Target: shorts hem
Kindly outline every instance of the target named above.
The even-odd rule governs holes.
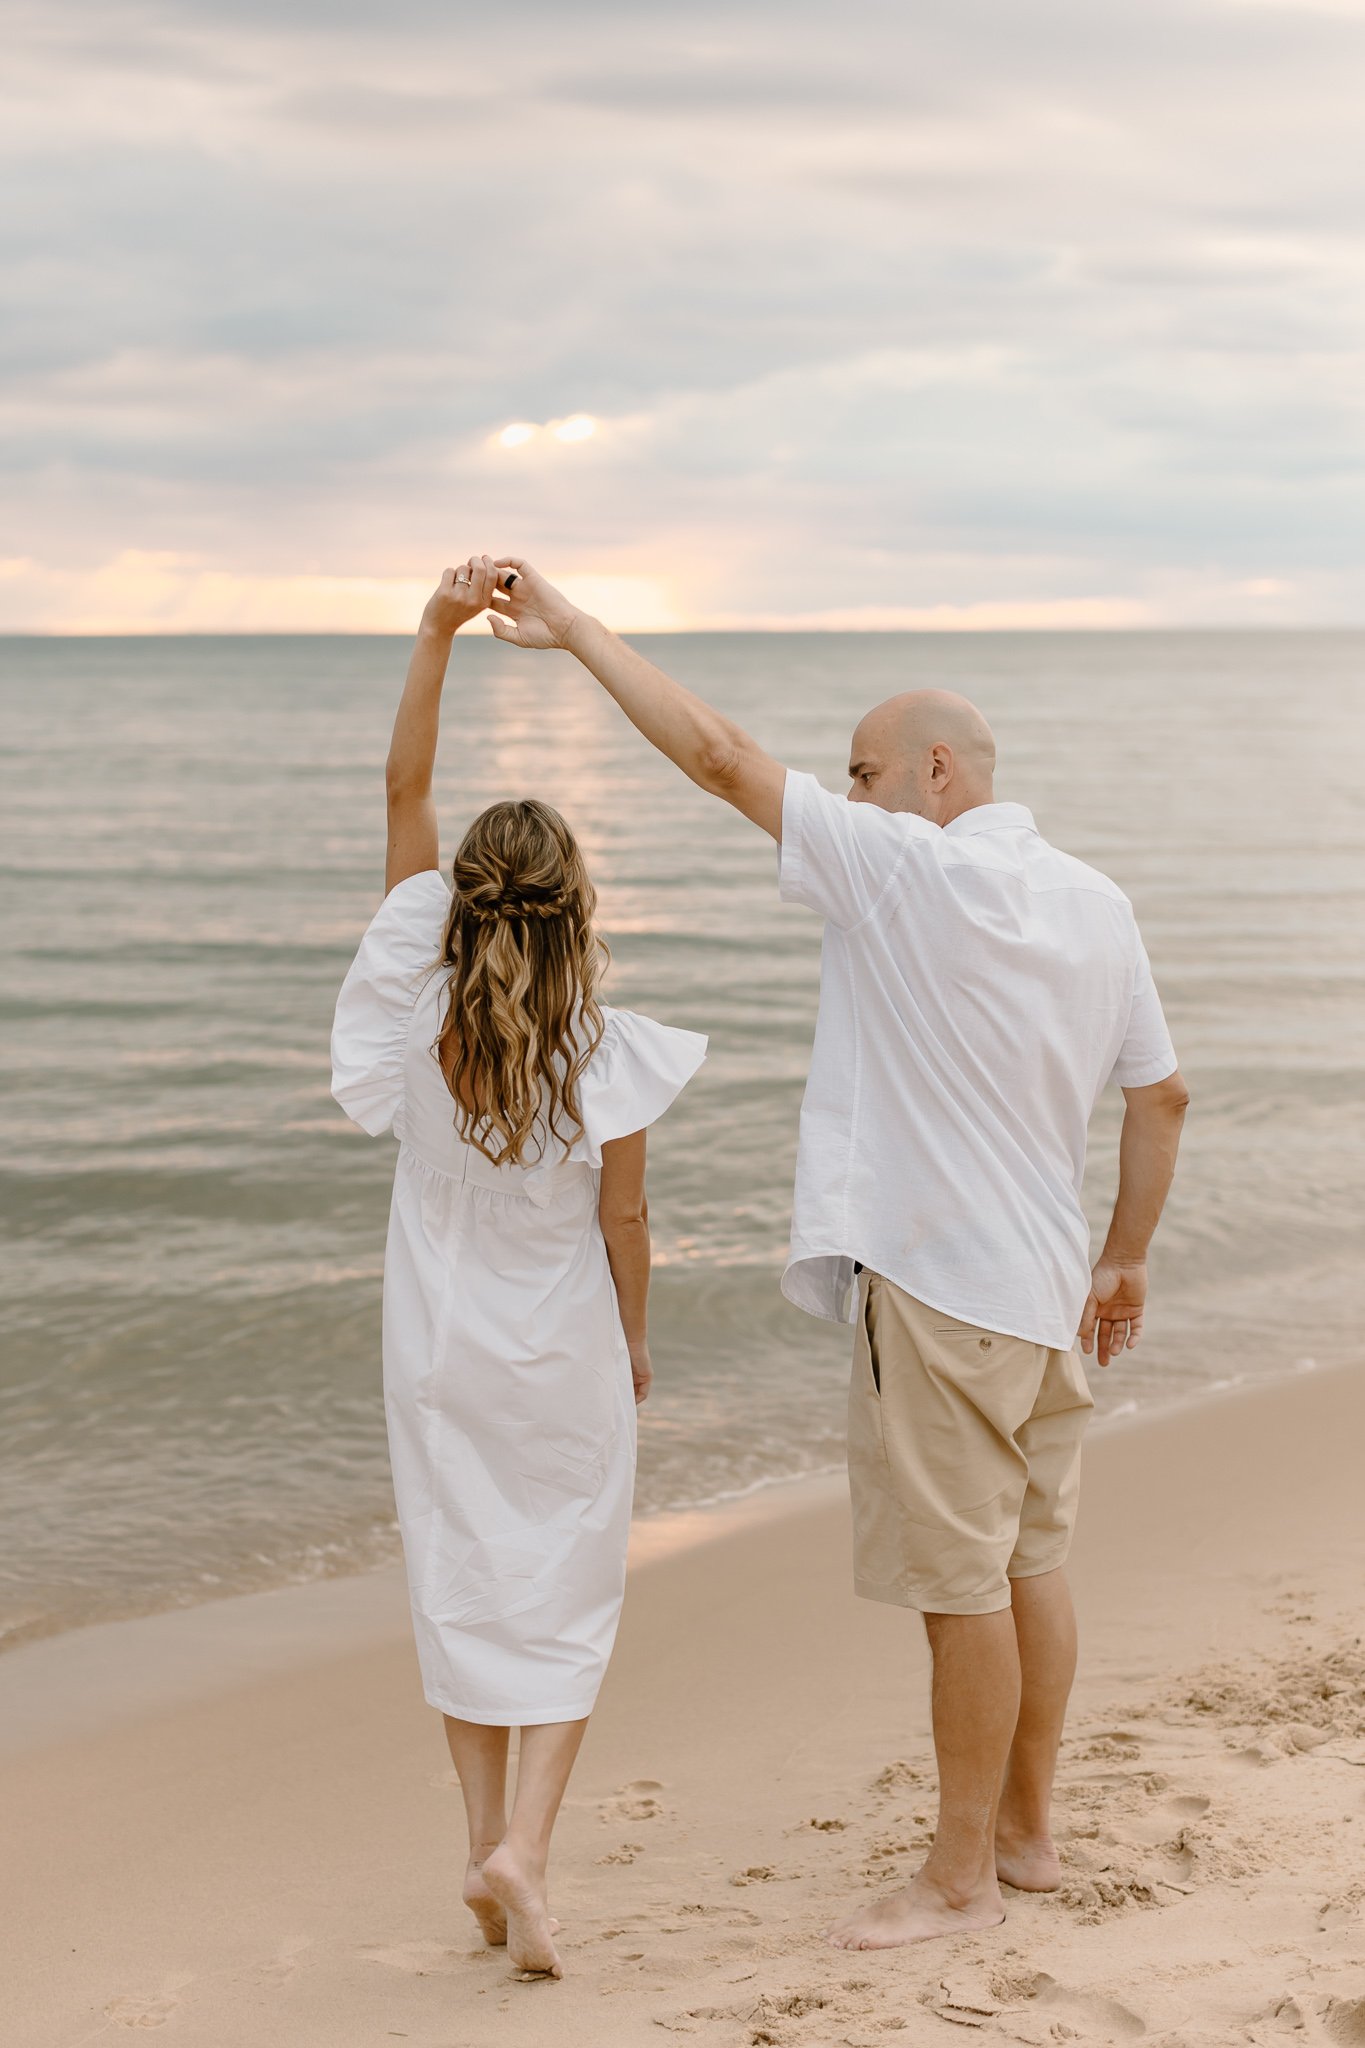
[[[923,1613],[962,1616],[986,1615],[1007,1610],[1011,1604],[1008,1587],[1000,1594],[987,1594],[943,1599],[898,1585],[877,1584],[854,1577],[855,1597],[886,1604],[891,1604]]]
[[[1011,1582],[1045,1575],[1062,1567],[1068,1559],[1071,1547],[1069,1542],[1053,1559],[1042,1563],[1032,1563],[1022,1568],[1007,1568],[1007,1575]]]

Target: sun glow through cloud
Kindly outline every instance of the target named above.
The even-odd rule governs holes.
[[[513,422],[502,428],[493,438],[499,447],[510,450],[522,447],[546,435],[561,443],[578,443],[592,438],[598,432],[598,423],[592,416],[580,413],[542,423],[526,421]]]
[[[1365,204],[1358,80],[1365,62],[1365,0],[1162,0],[1159,16],[1074,0],[880,12],[875,61],[836,20],[748,0],[702,14],[669,0],[625,18],[614,0],[534,7],[514,78],[446,12],[402,0],[379,12],[161,0],[20,0],[21,36],[0,84],[5,160],[25,203],[0,230],[16,342],[0,363],[7,468],[0,489],[0,631],[397,630],[412,625],[443,561],[488,548],[592,581],[612,625],[970,630],[1206,624],[1349,625],[1364,616],[1365,276],[1353,228]],[[432,262],[431,226],[491,191],[499,212],[473,263]]]

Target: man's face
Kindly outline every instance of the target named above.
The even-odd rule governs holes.
[[[850,747],[848,801],[872,803],[885,810],[925,815],[930,793],[919,763],[907,747],[897,721],[884,713],[872,712],[858,725]]]

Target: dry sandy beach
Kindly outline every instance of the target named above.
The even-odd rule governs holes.
[[[702,1541],[636,1565],[620,1645],[560,1830],[554,1888],[567,1975],[561,1984],[516,1981],[502,1953],[483,1950],[458,1900],[463,1828],[438,1723],[420,1701],[400,1587],[389,1573],[75,1633],[0,1659],[1,1793],[7,1836],[0,2036],[9,2048],[70,2048],[147,2032],[201,2048],[344,2048],[405,2041],[417,2048],[590,2048],[687,2036],[712,2048],[984,2040],[1225,2048],[1234,2043],[1365,2043],[1365,1668],[1360,1611],[1365,1373],[1322,1373],[1102,1433],[1092,1440],[1075,1572],[1084,1632],[1082,1674],[1063,1760],[1058,1821],[1068,1881],[1056,1897],[1010,1895],[1006,1926],[951,1943],[857,1956],[826,1949],[818,1933],[846,1901],[913,1869],[933,1820],[924,1659],[917,1622],[851,1598],[842,1490],[832,1481],[776,1490],[748,1511],[701,1523]]]

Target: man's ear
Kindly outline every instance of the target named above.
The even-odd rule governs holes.
[[[947,743],[935,743],[931,751],[932,755],[931,784],[934,789],[942,789],[951,778],[955,764],[952,749]]]

